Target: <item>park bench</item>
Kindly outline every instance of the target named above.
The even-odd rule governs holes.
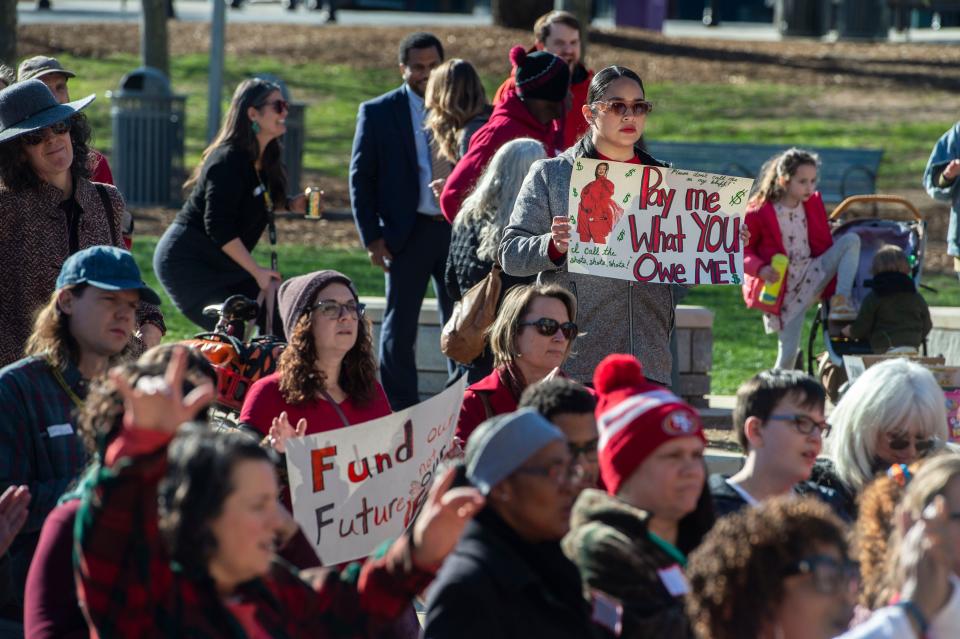
[[[788,145],[771,145],[728,143],[655,141],[647,143],[647,149],[656,158],[670,163],[675,168],[742,177],[757,178],[763,164],[771,157],[787,149]],[[883,153],[880,149],[820,147],[802,147],[815,152],[820,156],[822,164],[818,181],[818,187],[826,203],[835,204],[852,195],[871,194],[876,191],[876,176]]]

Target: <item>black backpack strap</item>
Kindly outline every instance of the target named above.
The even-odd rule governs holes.
[[[123,247],[122,243],[118,241],[117,234],[117,229],[114,228],[113,220],[114,214],[113,206],[106,188],[104,184],[96,183],[95,185],[96,189],[99,194],[104,210],[107,215],[108,226],[111,238],[111,242],[113,246]]]

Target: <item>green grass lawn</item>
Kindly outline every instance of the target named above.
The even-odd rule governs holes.
[[[761,369],[772,366],[776,358],[777,345],[776,336],[764,334],[760,313],[745,308],[738,286],[700,286],[692,289],[682,304],[706,306],[715,313],[712,382],[712,392],[716,394],[733,394],[740,383]],[[306,246],[284,245],[278,247],[279,264],[285,278],[324,268],[333,268],[346,274],[354,280],[361,295],[382,296],[384,292],[384,280],[381,273],[371,267],[365,253],[359,250],[333,249],[318,249]],[[148,284],[155,288],[163,300],[162,307],[168,327],[167,340],[185,339],[199,330],[178,312],[154,276],[151,261],[157,237],[137,236],[134,246],[134,254]],[[937,291],[923,291],[929,306],[960,306],[960,284],[955,277],[937,274],[926,277],[923,282]],[[261,246],[253,253],[261,264],[269,263],[268,250]],[[809,333],[812,314],[811,310],[804,333],[803,348],[806,349],[806,337]],[[428,287],[428,296],[433,297],[432,288]]]

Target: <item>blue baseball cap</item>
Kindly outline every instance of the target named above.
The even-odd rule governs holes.
[[[66,259],[62,266],[56,282],[57,291],[67,286],[85,283],[103,290],[138,290],[141,300],[157,305],[161,303],[160,297],[142,281],[141,273],[131,253],[113,246],[94,246],[79,251]]]

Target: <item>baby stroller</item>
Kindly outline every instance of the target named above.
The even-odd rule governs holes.
[[[232,295],[224,303],[204,307],[204,315],[217,317],[218,321],[213,332],[198,334],[182,343],[197,350],[213,365],[218,377],[215,401],[210,410],[211,422],[219,428],[236,428],[245,395],[255,381],[274,372],[286,343],[270,335],[256,337],[246,340],[246,334],[251,331],[260,308],[257,302],[242,295]]]
[[[889,195],[857,195],[844,199],[831,214],[830,219],[833,226],[832,234],[835,239],[849,233],[856,233],[860,239],[860,258],[852,292],[852,303],[857,308],[870,291],[866,284],[871,278],[871,265],[875,254],[884,244],[894,244],[905,252],[911,266],[911,277],[919,288],[926,242],[926,224],[917,208],[905,198]],[[825,299],[820,305],[812,324],[807,347],[807,370],[812,376],[819,359],[820,378],[829,392],[832,386],[835,391],[840,385],[835,378],[839,374],[846,381],[843,371],[843,355],[864,355],[872,353],[868,340],[847,338],[834,331],[827,319],[830,303]],[[907,214],[910,218],[904,222],[876,217],[851,219],[845,222],[840,221],[841,216],[855,205],[870,204],[882,204],[894,205]],[[821,359],[814,355],[815,343],[821,331],[826,354]],[[922,347],[926,356],[926,343]],[[831,399],[836,399],[831,392]]]

